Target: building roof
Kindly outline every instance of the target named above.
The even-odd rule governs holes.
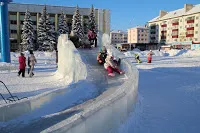
[[[142,26],[138,26],[134,27],[129,29],[150,29],[148,27]]]
[[[35,13],[42,12],[43,9],[45,5],[35,4],[27,4],[15,3],[11,3],[9,4],[8,5],[8,11],[13,12],[25,12],[27,8],[30,12],[31,12]],[[50,5],[46,5],[47,9],[47,12],[51,14],[51,13],[54,14],[61,14],[61,12],[62,10],[65,14],[69,14],[73,15],[75,11],[76,7],[62,6],[56,6]],[[90,13],[90,7],[88,8],[81,8],[79,7],[80,14],[83,15],[89,15]],[[95,10],[99,10],[101,9],[97,9]]]
[[[167,19],[172,18],[179,17],[184,15],[188,15],[200,12],[200,4],[196,5],[194,5],[192,9],[186,12],[185,13],[185,8],[183,8],[176,10],[168,12],[167,13],[167,14],[162,17],[158,16],[149,21],[150,22],[158,21]]]
[[[129,34],[127,32],[119,30],[114,30],[109,33],[118,33],[125,34]]]

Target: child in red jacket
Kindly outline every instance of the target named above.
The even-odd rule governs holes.
[[[19,55],[19,69],[20,69],[18,73],[18,75],[19,77],[22,72],[22,77],[25,77],[25,73],[26,63],[26,56],[25,58],[23,53],[22,52],[20,57]]]

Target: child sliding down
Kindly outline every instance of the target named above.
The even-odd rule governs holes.
[[[108,76],[114,76],[116,75],[112,72],[114,71],[118,73],[118,74],[122,74],[125,72],[123,72],[119,69],[117,64],[114,62],[114,58],[111,51],[107,51],[108,53],[108,54],[105,60],[104,66],[105,68],[108,72]]]

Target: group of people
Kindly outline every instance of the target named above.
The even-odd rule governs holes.
[[[34,55],[32,50],[29,51],[30,55],[28,57],[28,68],[29,66],[28,71],[29,77],[31,77],[35,74],[33,72],[35,64],[37,63],[37,61]],[[19,70],[18,75],[19,77],[22,73],[22,77],[25,77],[26,61],[26,56],[25,58],[24,53],[20,53],[19,60]]]
[[[113,77],[115,76],[114,72],[118,72],[116,73],[121,74],[125,73],[123,71],[119,69],[119,66],[121,61],[119,58],[118,62],[115,58],[114,60],[114,57],[111,51],[106,49],[106,48],[107,47],[103,46],[97,56],[97,61],[100,65],[104,65],[104,67],[107,71],[108,72],[108,76],[112,76]]]
[[[152,57],[154,53],[153,54],[152,50],[150,50],[147,55],[147,63],[151,63],[152,61]],[[142,62],[139,57],[139,54],[133,54],[135,55],[135,59],[137,63],[142,63]]]
[[[71,31],[69,38],[74,44],[76,48],[82,47],[83,48],[91,48],[92,46],[97,47],[97,35],[94,28],[93,27],[90,31],[89,29],[87,35],[83,35],[85,36],[81,39],[83,40],[81,41],[80,42],[81,38],[77,37],[79,36],[75,34],[74,31]]]

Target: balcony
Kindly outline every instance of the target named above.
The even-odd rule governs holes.
[[[177,31],[179,30],[177,29],[173,29],[172,32]]]
[[[194,19],[190,20],[187,20],[187,23],[194,23]]]
[[[166,36],[161,36],[161,40],[166,40]]]
[[[178,38],[178,35],[173,35],[172,38]]]
[[[188,26],[187,31],[190,30],[194,30],[194,27],[189,27]]]
[[[174,22],[173,21],[172,26],[179,25],[179,22]]]
[[[162,33],[166,33],[168,31],[164,30],[162,31],[160,32]]]
[[[167,27],[167,24],[162,24],[161,27]]]
[[[194,34],[186,34],[186,37],[194,37]]]

